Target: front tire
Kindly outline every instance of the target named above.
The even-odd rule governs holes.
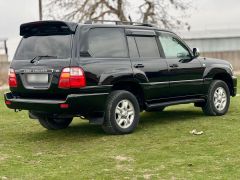
[[[228,111],[230,103],[230,94],[229,89],[227,85],[224,81],[218,80],[214,80],[211,84],[209,90],[206,104],[202,107],[203,112],[207,115],[214,116],[220,116],[226,114]]]
[[[127,134],[133,132],[136,127],[137,127],[139,120],[140,108],[137,100],[135,96],[131,93],[127,91],[122,90],[118,90],[111,93],[108,98],[105,111],[105,117],[104,122],[102,126],[103,129],[106,133],[111,134],[117,135],[118,134]]]
[[[65,118],[59,119],[47,117],[42,117],[38,119],[40,124],[45,128],[49,130],[57,130],[64,129],[68,127],[72,121],[72,118]]]

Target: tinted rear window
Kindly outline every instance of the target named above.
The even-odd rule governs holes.
[[[32,59],[37,56],[47,56],[45,55],[51,56],[55,56],[59,59],[69,58],[71,55],[71,35],[52,35],[48,36],[37,36],[23,37],[23,38],[16,52],[14,59],[22,60],[27,59]]]
[[[159,51],[155,37],[135,37],[137,44],[140,56],[140,57],[147,58],[159,58],[160,56]]]
[[[124,30],[120,28],[95,28],[90,31],[88,43],[89,43],[89,51],[88,49],[89,54],[93,57],[110,57],[108,58],[115,57],[126,57],[128,56],[128,52],[126,44],[126,38],[125,40]]]

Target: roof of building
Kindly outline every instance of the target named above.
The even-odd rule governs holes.
[[[1,38],[0,36],[0,41],[4,41],[8,39],[6,38]]]
[[[240,29],[220,29],[218,30],[212,30],[194,31],[182,31],[178,33],[183,39],[204,39],[221,38],[229,38],[240,37]]]

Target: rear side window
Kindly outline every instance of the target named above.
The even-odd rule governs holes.
[[[160,56],[159,51],[155,37],[135,37],[138,49],[140,56],[140,57],[147,58],[159,58]]]
[[[71,35],[49,35],[45,36],[37,36],[23,37],[19,46],[16,52],[14,59],[18,60],[31,59],[32,59],[37,56],[56,56],[56,58],[61,59],[67,58],[71,57]]]
[[[126,57],[128,56],[128,52],[126,44],[125,33],[124,35],[124,30],[120,28],[95,28],[90,30],[88,38],[88,47],[89,45],[88,53],[93,57],[105,57],[109,58],[114,57]]]

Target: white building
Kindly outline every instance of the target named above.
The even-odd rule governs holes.
[[[8,61],[8,51],[6,41],[7,43],[7,39],[1,39],[0,37],[0,62],[7,61]]]
[[[201,52],[201,56],[210,57],[227,60],[232,63],[233,66],[236,71],[240,71],[240,29],[236,29],[234,30],[211,30],[201,31],[185,32],[181,32],[180,35],[191,48],[195,47],[199,48],[200,52]]]

